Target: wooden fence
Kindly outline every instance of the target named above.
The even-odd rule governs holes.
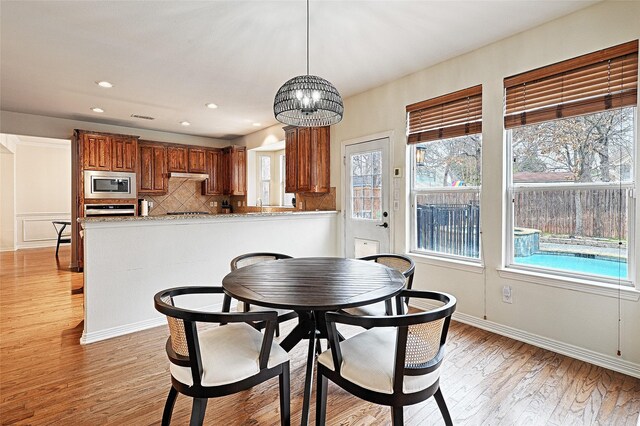
[[[626,192],[613,189],[576,190],[553,190],[520,192],[516,194],[514,208],[516,227],[534,228],[548,234],[603,238],[620,239],[627,240],[627,213]],[[577,224],[581,219],[582,225],[582,232],[578,232]]]

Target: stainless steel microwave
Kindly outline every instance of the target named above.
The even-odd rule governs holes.
[[[84,199],[137,199],[136,175],[135,173],[100,171],[84,171]]]

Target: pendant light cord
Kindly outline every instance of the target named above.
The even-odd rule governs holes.
[[[307,0],[307,23],[306,21],[307,29],[307,43],[306,47],[307,53],[307,75],[309,75],[309,0]]]

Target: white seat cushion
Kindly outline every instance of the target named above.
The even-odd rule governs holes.
[[[202,386],[217,386],[237,382],[259,373],[259,355],[264,335],[245,323],[233,323],[206,330],[198,333],[203,369],[203,373],[201,382]],[[186,367],[170,364],[170,370],[173,377],[179,381],[189,386],[193,385],[192,375],[190,367]],[[271,348],[268,366],[270,368],[287,361],[289,357],[285,350],[274,341]]]
[[[279,317],[280,316],[285,315],[292,312],[291,310],[277,309],[266,307],[255,305],[250,305],[249,311],[251,312],[270,311],[276,311]],[[237,309],[238,312],[244,312],[244,302],[238,302]]]
[[[363,388],[377,392],[389,394],[393,394],[393,373],[394,367],[397,329],[390,327],[381,327],[365,331],[340,343],[343,359],[340,372],[342,377]],[[433,384],[439,377],[439,368],[430,373],[418,376],[404,376],[403,390],[405,394],[424,390]],[[318,357],[318,362],[335,372],[331,350],[327,350]]]
[[[351,315],[360,316],[385,316],[386,312],[385,301],[379,302],[362,306],[344,309],[344,313],[345,312]],[[395,299],[392,303],[392,310],[394,314],[396,310]],[[405,315],[408,311],[408,306],[405,302]]]

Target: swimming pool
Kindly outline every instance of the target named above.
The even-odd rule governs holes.
[[[530,256],[514,257],[514,263],[524,265],[528,265],[579,272],[589,274],[595,274],[610,277],[625,279],[627,278],[627,263],[623,261],[619,262],[615,260],[607,260],[600,258],[591,258],[555,253],[537,253]]]

